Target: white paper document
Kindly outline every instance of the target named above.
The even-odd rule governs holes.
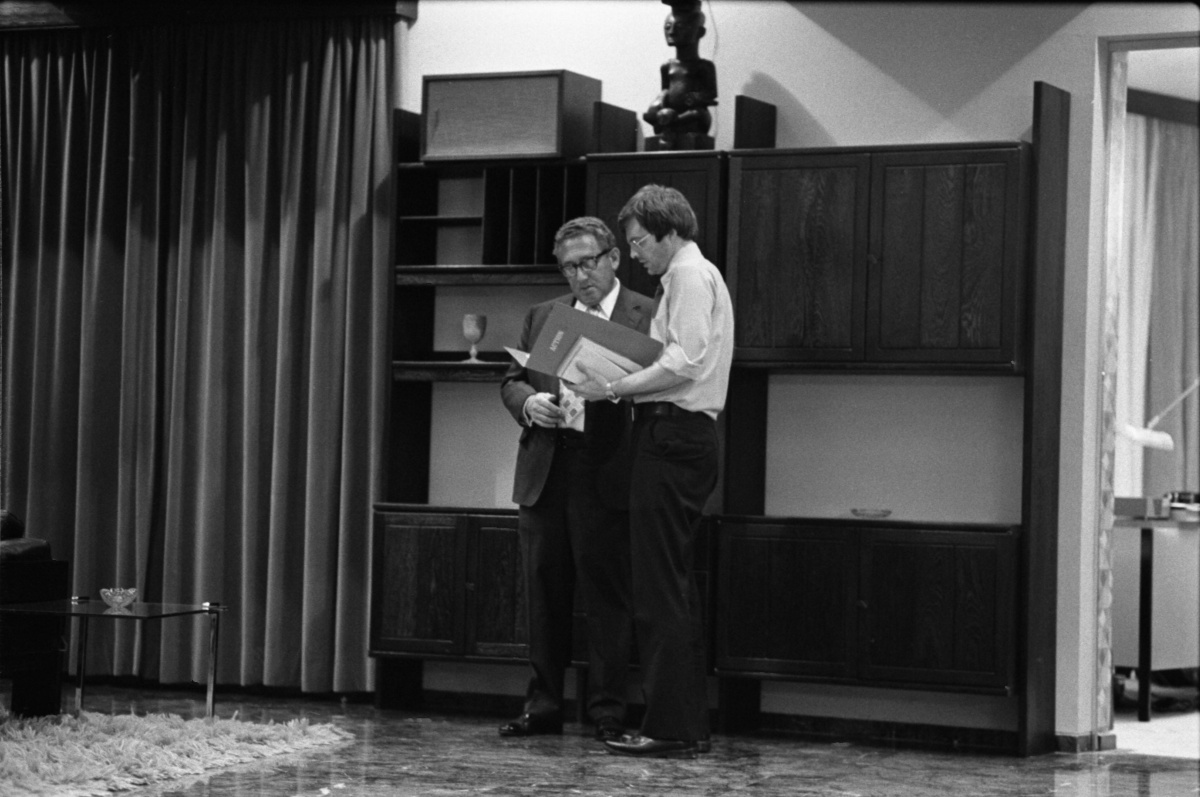
[[[521,367],[525,367],[531,354],[506,346],[505,349]]]
[[[585,336],[580,336],[562,360],[558,374],[564,381],[574,384],[584,381],[588,378],[579,367],[581,363],[603,380],[614,381],[630,373],[641,370],[642,366],[632,360],[617,353]]]

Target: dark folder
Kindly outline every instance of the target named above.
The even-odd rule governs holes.
[[[574,308],[564,303],[558,303],[553,308],[532,348],[526,367],[549,375],[560,376],[569,368],[568,356],[578,353],[582,348],[589,351],[607,350],[635,363],[643,368],[653,363],[661,352],[663,344],[641,332]],[[595,346],[579,346],[581,337],[585,338]]]

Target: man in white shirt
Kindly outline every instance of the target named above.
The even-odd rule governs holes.
[[[715,419],[724,406],[734,348],[733,305],[721,274],[693,241],[698,229],[695,214],[684,196],[674,189],[649,184],[636,192],[618,216],[632,254],[653,275],[661,275],[661,292],[650,334],[665,345],[659,359],[646,368],[609,383],[596,375],[573,387],[584,398],[634,399],[634,455],[630,502],[635,629],[647,708],[639,734],[605,743],[612,753],[635,756],[689,758],[708,750],[709,735],[705,655],[700,596],[693,578],[694,546],[704,504],[718,481],[718,443]]]
[[[522,715],[500,727],[502,737],[562,732],[563,675],[571,659],[575,586],[578,579],[586,613],[589,657],[587,711],[599,740],[619,739],[624,731],[628,667],[633,638],[630,584],[629,523],[631,406],[628,402],[586,401],[555,378],[512,364],[500,387],[504,404],[522,427],[515,473],[513,499],[519,506],[519,529],[527,586],[529,646],[532,674]],[[615,237],[602,220],[583,216],[565,223],[556,234],[554,252],[572,293],[532,307],[525,318],[519,349],[529,352],[555,304],[565,303],[647,334],[654,309],[653,300],[623,287],[615,275],[620,256]]]

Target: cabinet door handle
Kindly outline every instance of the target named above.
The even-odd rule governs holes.
[[[859,608],[864,610],[868,608],[868,603],[864,600],[859,599],[857,602]]]

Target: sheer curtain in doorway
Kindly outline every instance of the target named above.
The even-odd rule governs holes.
[[[1123,276],[1116,418],[1140,427],[1164,409],[1196,379],[1200,365],[1200,220],[1200,130],[1196,126],[1131,113],[1126,118],[1124,236],[1118,272]],[[1155,428],[1170,434],[1176,444],[1173,451],[1144,449],[1118,436],[1115,494],[1159,496],[1174,490],[1200,490],[1200,395],[1196,394],[1164,416]]]

